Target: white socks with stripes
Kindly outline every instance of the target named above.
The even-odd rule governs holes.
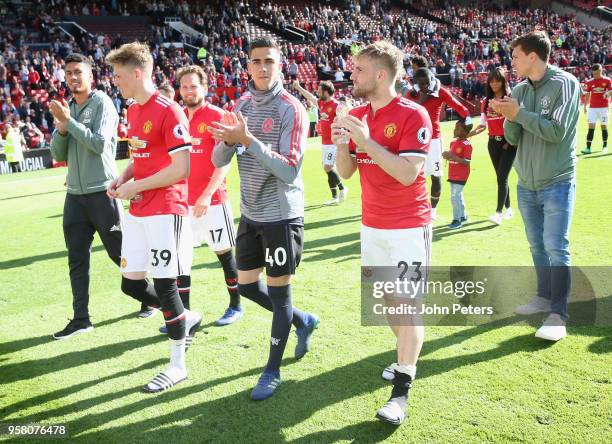
[[[186,379],[187,377],[187,371],[185,361],[185,338],[178,340],[169,339],[170,347],[170,364],[164,371],[156,376],[149,382],[145,388],[145,391],[154,393],[165,390]]]

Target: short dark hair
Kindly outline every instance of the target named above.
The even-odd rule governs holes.
[[[551,52],[551,42],[547,34],[543,31],[534,31],[522,35],[518,37],[511,42],[511,48],[514,49],[520,46],[523,52],[527,54],[534,52],[543,62],[548,62]]]
[[[267,36],[262,36],[264,37],[259,37],[252,40],[249,46],[249,52],[248,50],[249,57],[253,50],[259,48],[274,48],[280,52],[280,48],[278,44],[274,38]]]
[[[420,68],[427,68],[428,64],[427,59],[423,56],[415,56],[411,58],[410,63],[415,65],[419,67]]]
[[[414,81],[417,82],[420,80],[430,80],[430,73],[431,73],[428,68],[424,67],[419,67],[413,74]]]
[[[591,69],[593,71],[601,71],[602,67],[602,65],[600,64],[594,64]]]
[[[331,97],[333,95],[335,91],[335,87],[331,81],[320,81],[319,86],[323,91],[328,93]]]
[[[466,125],[466,120],[462,118],[459,118],[456,124],[462,127],[466,134],[469,134],[471,131],[473,127],[473,123],[467,124]]]
[[[91,61],[89,58],[82,54],[78,53],[70,53],[64,60],[65,65],[69,64],[70,63],[83,63],[89,66],[90,68],[92,65]]]

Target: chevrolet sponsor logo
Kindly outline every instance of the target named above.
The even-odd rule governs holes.
[[[130,146],[133,150],[142,149],[146,148],[147,144],[147,142],[138,138],[139,137],[134,136],[130,138],[129,137],[128,142]]]

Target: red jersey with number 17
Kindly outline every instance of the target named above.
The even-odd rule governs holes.
[[[607,108],[609,103],[609,99],[605,95],[608,91],[612,90],[612,80],[607,77],[603,76],[597,79],[594,78],[587,81],[585,85],[585,92],[591,92],[589,106],[592,108]]]
[[[171,154],[191,148],[190,138],[188,130],[188,122],[183,112],[178,104],[162,96],[156,91],[146,103],[142,105],[134,102],[127,110],[128,126],[128,140],[132,154],[135,181],[152,176],[171,164]],[[174,214],[184,216],[188,214],[187,197],[188,192],[187,180],[183,179],[174,184],[164,187],[144,191],[133,198],[130,203],[130,214],[140,217],[167,214]]]
[[[326,102],[318,99],[318,106],[320,118],[319,122],[321,131],[322,143],[324,145],[329,145],[333,144],[331,137],[331,126],[336,116],[336,110],[338,105],[338,101],[333,98]]]
[[[190,157],[190,175],[188,181],[189,190],[188,195],[188,202],[189,206],[194,206],[197,200],[208,185],[215,170],[211,157],[216,142],[207,128],[214,122],[219,122],[225,111],[213,105],[206,103],[196,110],[189,122],[189,126],[192,146]],[[225,178],[217,190],[213,194],[211,200],[211,205],[216,205],[225,202],[227,198],[226,182]],[[185,112],[188,117],[188,112],[186,108]]]
[[[351,140],[349,147],[352,156],[356,158],[362,189],[362,223],[366,226],[379,229],[403,229],[420,227],[431,223],[431,208],[423,168],[411,185],[405,186],[388,174],[380,167],[364,152],[359,151]],[[399,156],[416,156],[426,159],[431,139],[432,127],[430,118],[425,108],[404,98],[396,97],[388,104],[374,113],[370,104],[357,107],[348,113],[361,120],[366,115],[371,138],[392,153]]]

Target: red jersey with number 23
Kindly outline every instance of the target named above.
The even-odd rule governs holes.
[[[211,157],[216,142],[207,128],[214,122],[219,122],[225,111],[213,105],[204,103],[204,105],[197,109],[189,122],[189,126],[192,146],[190,157],[190,175],[188,181],[189,190],[188,195],[188,202],[189,206],[194,206],[197,200],[202,194],[209,183],[215,170]],[[216,205],[225,202],[227,198],[226,183],[225,178],[217,190],[213,193],[211,200],[211,205]]]
[[[191,146],[187,119],[178,104],[162,96],[156,91],[146,103],[142,105],[135,103],[128,108],[128,139],[132,152],[134,179],[138,180],[150,177],[171,164],[171,154],[184,150],[189,150]],[[144,191],[136,195],[130,202],[130,214],[140,217],[167,214],[174,214],[184,216],[188,214],[187,198],[188,192],[187,180],[183,179],[174,184],[164,187]]]
[[[336,110],[338,105],[338,101],[333,98],[326,102],[318,99],[318,106],[320,118],[319,122],[321,131],[322,143],[324,145],[329,145],[333,144],[331,137],[331,126],[336,116]]]
[[[356,158],[362,189],[362,223],[366,226],[379,229],[403,229],[420,227],[431,223],[430,204],[423,167],[411,185],[405,186],[384,171],[364,152],[358,149],[351,140],[349,144],[351,155]],[[373,113],[370,103],[350,110],[350,114],[361,120],[366,115],[371,138],[392,153],[401,156],[416,156],[426,159],[432,134],[432,126],[430,118],[425,108],[405,98],[395,97],[389,104]]]

